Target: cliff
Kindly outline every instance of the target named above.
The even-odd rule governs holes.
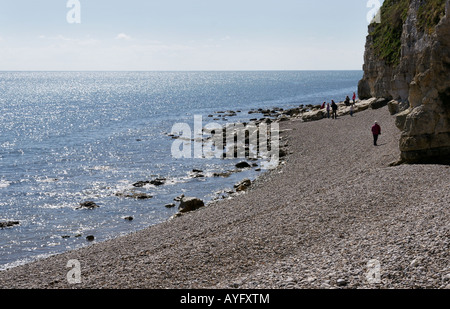
[[[396,100],[397,108],[392,109],[393,113],[397,113],[396,122],[397,127],[402,131],[400,146],[402,161],[410,163],[447,163],[450,159],[450,4],[450,0],[385,0],[381,9],[381,23],[372,23],[369,27],[369,34],[367,38],[363,79],[359,82],[358,89],[360,99],[367,99],[372,97]]]

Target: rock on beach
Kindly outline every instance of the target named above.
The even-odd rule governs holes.
[[[204,202],[200,199],[195,197],[183,197],[181,200],[179,207],[180,214],[181,213],[185,213],[189,212],[194,211],[205,206]]]

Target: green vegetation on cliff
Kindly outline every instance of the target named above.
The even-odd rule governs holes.
[[[372,24],[373,29],[369,35],[372,37],[373,43],[372,47],[378,57],[386,62],[386,64],[395,66],[399,64],[401,56],[401,38],[403,30],[403,25],[407,17],[411,0],[385,0],[381,9],[381,23]],[[435,27],[445,14],[445,4],[446,0],[422,0],[419,8],[417,17],[418,21],[417,26],[420,32],[432,33]]]
[[[407,17],[410,0],[385,0],[381,9],[381,23],[373,24],[374,28],[370,35],[373,41],[373,48],[377,56],[389,65],[396,65],[400,62],[401,52],[401,40],[403,25]]]
[[[425,31],[429,33],[433,32],[435,27],[441,19],[445,14],[445,4],[446,0],[428,0],[423,2],[418,13],[418,27],[419,31]]]

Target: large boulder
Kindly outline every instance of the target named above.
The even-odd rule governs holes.
[[[320,120],[326,117],[326,110],[324,109],[320,109],[318,110],[310,111],[305,113],[302,115],[302,119],[304,122],[315,121]]]
[[[250,168],[251,166],[250,164],[244,161],[242,162],[240,162],[235,165],[237,169],[238,168]]]
[[[245,191],[251,186],[251,180],[249,179],[244,179],[239,183],[234,186],[236,190],[236,192],[240,192]]]
[[[378,109],[382,108],[386,106],[390,100],[383,98],[378,98],[378,99],[370,104],[370,108],[374,109]]]
[[[180,213],[184,213],[192,211],[194,211],[205,206],[203,201],[201,199],[194,197],[183,197],[181,200],[179,207],[179,211]]]

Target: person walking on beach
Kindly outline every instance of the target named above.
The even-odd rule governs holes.
[[[356,94],[354,91],[353,95],[352,100],[353,98],[353,104],[357,103],[356,102]]]
[[[329,120],[330,116],[330,103],[327,103],[326,109],[327,113],[327,117]]]
[[[377,121],[376,120],[373,126],[372,125],[372,130],[374,142],[374,146],[377,146],[377,143],[379,135],[381,135],[381,128]]]
[[[332,100],[332,104],[331,104],[333,119],[337,119],[337,113],[338,107],[336,103],[335,104],[334,100]]]
[[[352,116],[353,118],[354,108],[354,104],[351,104],[350,109],[350,116]]]

